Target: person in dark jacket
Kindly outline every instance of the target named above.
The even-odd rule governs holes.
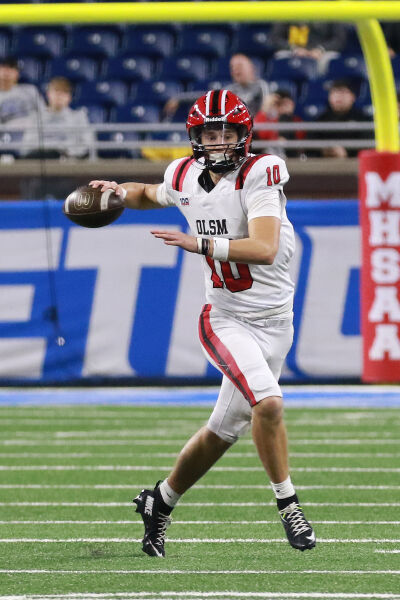
[[[356,92],[352,82],[342,79],[333,82],[329,90],[327,109],[321,114],[317,120],[319,122],[337,122],[339,123],[357,121],[365,121],[369,120],[361,111],[354,106],[356,99]],[[352,129],[349,122],[349,127],[345,130],[341,129],[335,130],[322,130],[314,131],[309,133],[309,138],[325,140],[332,140],[332,146],[327,147],[322,149],[320,156],[327,157],[338,158],[355,157],[360,149],[346,149],[339,141],[345,139],[359,140],[371,138],[371,132],[367,130],[362,130]]]

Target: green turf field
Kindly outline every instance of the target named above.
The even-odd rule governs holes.
[[[339,598],[400,598],[400,412],[395,409],[287,409],[286,416],[290,437],[292,476],[308,519],[314,523],[318,541],[316,549],[302,553],[291,548],[286,541],[269,486],[248,436],[239,442],[197,486],[187,493],[173,513],[174,522],[168,531],[165,560],[147,557],[141,550],[142,525],[131,502],[134,495],[166,475],[184,441],[205,422],[211,408],[204,407],[82,406],[1,407],[0,414],[0,597],[32,595],[83,598],[92,593],[96,598],[207,599],[266,598],[270,599]]]

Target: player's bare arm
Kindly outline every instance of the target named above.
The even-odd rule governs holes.
[[[228,260],[236,263],[257,264],[272,264],[278,250],[279,246],[280,220],[275,217],[260,217],[252,219],[249,223],[249,237],[242,239],[229,241],[229,247]],[[177,246],[181,247],[187,251],[197,253],[199,246],[196,237],[178,231],[156,230],[150,232],[157,238],[163,239],[166,245]],[[210,238],[210,242],[208,256],[212,257],[214,252],[214,239]]]
[[[88,184],[95,188],[100,187],[102,192],[112,188],[116,195],[123,197],[125,206],[129,208],[142,210],[147,209],[153,209],[162,207],[157,201],[157,189],[160,184],[150,184],[131,182],[120,184],[114,181],[100,180],[93,180]]]

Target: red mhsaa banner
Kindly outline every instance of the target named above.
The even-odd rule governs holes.
[[[360,220],[362,232],[361,312],[361,322],[363,345],[363,380],[367,382],[400,382],[400,154],[387,152],[363,151],[360,155],[359,190],[360,204]]]

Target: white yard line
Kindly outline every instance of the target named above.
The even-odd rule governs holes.
[[[386,575],[391,574],[396,575],[400,575],[400,570],[329,570],[325,569],[291,570],[287,569],[257,570],[205,570],[155,569],[107,570],[73,570],[39,569],[16,569],[14,570],[0,569],[0,574],[68,574],[136,574],[184,574],[197,574],[201,575],[208,574],[230,574],[235,575],[250,574],[254,575],[275,574],[292,574],[301,576],[305,574],[344,574],[353,575],[357,574],[366,575]],[[365,596],[361,595],[360,597],[375,598],[375,595],[366,594]],[[313,597],[320,597],[318,594]],[[87,595],[91,598],[91,593]],[[296,594],[295,598],[300,597]]]
[[[0,471],[170,471],[172,466],[159,465],[155,466],[149,465],[0,465]],[[400,467],[301,467],[293,467],[292,472],[353,472],[358,473],[362,472],[369,473],[380,473],[384,472],[391,473],[400,473]],[[213,472],[264,472],[263,467],[231,466],[218,466],[212,468]]]
[[[0,440],[0,445],[11,446],[71,446],[75,445],[80,446],[169,446],[181,446],[187,442],[187,438],[177,439],[165,439],[165,435],[162,439],[131,439],[127,440],[115,439],[80,440],[45,438],[42,435],[41,440],[25,438],[16,438]],[[306,445],[337,445],[341,446],[374,445],[400,445],[400,439],[382,436],[382,439],[356,438],[352,437],[349,439],[344,437],[340,438],[297,438],[291,435],[290,438],[290,444],[292,447]],[[240,440],[240,445],[254,446],[251,440]]]
[[[85,542],[90,543],[138,543],[142,541],[142,538],[87,538],[83,537],[81,538],[0,538],[0,544],[15,543],[81,543]],[[250,544],[255,543],[287,543],[287,540],[282,538],[186,538],[173,538],[165,540],[169,543],[185,543],[190,544],[203,543],[225,544],[232,543],[246,543]],[[400,539],[388,538],[318,538],[317,543],[348,544],[363,544],[400,543]]]
[[[188,591],[177,592],[173,591],[165,591],[161,592],[125,592],[96,594],[98,593],[77,593],[44,595],[0,596],[1,600],[84,600],[88,599],[95,600],[122,600],[126,599],[135,600],[142,598],[146,600],[167,600],[181,598],[195,600],[204,600],[209,597],[215,600],[231,600],[235,598],[255,598],[269,600],[306,600],[310,599],[317,600],[400,600],[400,595],[389,593],[371,593],[310,592],[253,592],[219,591],[202,592]],[[143,570],[141,571],[120,571],[115,573],[124,574],[140,573],[145,574],[167,574],[175,571],[151,570]],[[62,571],[61,574],[79,574],[90,573],[90,571]],[[94,573],[113,573],[113,571],[94,571]],[[255,572],[245,571],[244,573],[259,574],[264,572]],[[57,571],[42,571],[46,573],[52,573]],[[182,573],[191,574],[190,570]],[[312,573],[322,573],[320,570]],[[23,573],[28,571],[20,571]],[[287,573],[279,571],[279,573]]]
[[[0,525],[21,524],[30,524],[34,525],[38,524],[55,525],[75,524],[96,525],[100,524],[113,526],[116,525],[133,525],[143,527],[143,524],[141,520],[58,520],[0,520]],[[237,525],[272,525],[280,522],[277,520],[177,520],[173,520],[174,525],[226,525],[230,524]],[[379,525],[388,525],[392,526],[400,525],[400,521],[359,521],[317,520],[312,519],[312,524],[334,525],[360,525],[364,526]]]
[[[130,457],[135,458],[176,458],[177,452],[168,452],[164,453],[160,452],[137,453],[135,452],[113,453],[92,453],[88,452],[74,453],[49,453],[45,452],[41,453],[32,453],[28,452],[20,453],[6,453],[0,452],[0,458],[122,458],[126,458]],[[328,452],[290,452],[291,458],[400,458],[400,453],[386,453],[354,452],[339,453]],[[224,459],[233,458],[253,458],[258,460],[257,452],[229,452],[224,455]]]
[[[125,489],[131,490],[139,488],[153,487],[154,484],[148,483],[133,483],[128,484],[35,484],[0,484],[0,489],[98,489],[102,490]],[[396,490],[400,490],[400,485],[344,485],[330,485],[318,484],[316,485],[296,485],[296,490],[329,490],[333,489],[340,490],[369,490],[373,491]],[[192,492],[196,490],[235,490],[239,489],[258,490],[269,490],[269,486],[260,484],[241,484],[237,485],[221,484],[197,484],[192,488]]]
[[[400,549],[396,549],[394,550],[375,550],[373,551],[377,553],[388,554],[400,554]]]
[[[12,507],[21,506],[51,506],[58,507],[62,506],[77,507],[126,507],[130,505],[130,502],[53,502],[40,501],[36,502],[0,502],[0,506],[8,506]],[[276,506],[275,501],[266,501],[264,502],[183,502],[179,504],[179,508],[192,507],[223,507],[227,506],[234,507],[257,507]],[[371,502],[307,502],[307,507],[324,507],[328,506],[339,507],[400,507],[400,502],[385,503]]]

